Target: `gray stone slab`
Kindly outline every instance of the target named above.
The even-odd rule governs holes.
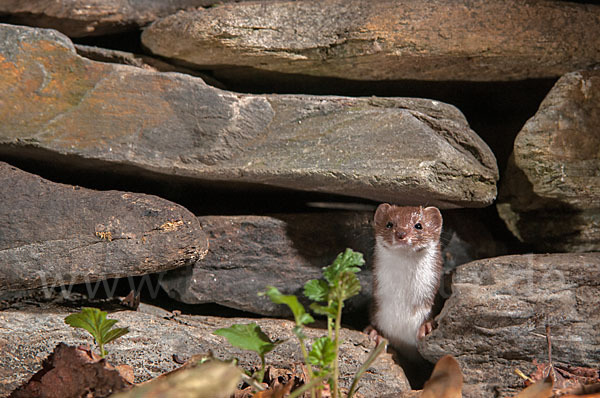
[[[487,206],[495,199],[498,172],[494,156],[487,146],[469,127],[462,113],[452,106],[431,100],[408,98],[361,98],[293,95],[242,95],[209,87],[200,79],[177,73],[161,73],[128,66],[94,62],[77,55],[68,39],[55,31],[5,25],[0,25],[0,67],[3,71],[0,80],[0,100],[4,105],[0,111],[0,154],[60,160],[75,167],[84,164],[189,177],[205,181],[242,182],[263,184],[302,190],[340,194],[403,204],[427,204],[445,208]]]
[[[465,378],[465,396],[476,398],[494,396],[511,397],[523,388],[523,380],[514,372],[517,368],[529,376],[535,368],[533,359],[541,363],[548,363],[548,357],[545,326],[549,324],[552,341],[552,356],[554,364],[600,368],[600,253],[582,254],[516,255],[486,259],[459,266],[453,279],[452,292],[437,320],[439,325],[420,345],[420,351],[429,361],[435,361],[444,355],[451,354],[459,361]]]
[[[208,249],[207,238],[194,215],[181,206],[155,196],[118,191],[95,191],[79,187],[54,183],[0,162],[0,267],[0,290],[18,290],[93,282],[107,279],[140,275],[163,271],[194,263],[205,256]]]
[[[600,5],[557,1],[538,1],[438,0],[426,2],[419,0],[386,1],[342,0],[235,3],[172,15],[153,23],[142,35],[143,44],[155,54],[188,62],[204,68],[219,69],[230,65],[278,72],[361,80],[435,80],[501,81],[556,77],[570,71],[593,66],[599,61]]]

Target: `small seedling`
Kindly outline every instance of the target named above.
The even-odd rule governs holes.
[[[258,325],[254,323],[248,324],[235,324],[228,328],[222,328],[213,332],[213,334],[225,337],[231,345],[246,350],[256,352],[259,356],[261,360],[261,368],[251,376],[260,383],[264,379],[265,365],[265,355],[272,350],[283,341],[279,340],[275,341],[271,341],[269,337],[262,331]]]
[[[341,343],[339,337],[344,301],[358,294],[362,288],[356,274],[365,262],[362,254],[346,248],[346,251],[339,254],[332,264],[323,269],[324,279],[311,280],[306,283],[304,289],[305,296],[314,301],[309,307],[316,313],[327,316],[328,336],[316,341],[309,355],[313,354],[311,363],[318,364],[323,371],[331,369],[330,386],[334,398],[340,397],[338,384],[339,370],[339,348]],[[325,301],[325,305],[319,303]]]
[[[82,328],[88,331],[93,337],[100,351],[100,356],[105,357],[107,353],[104,347],[104,345],[128,333],[130,329],[126,328],[111,328],[119,321],[114,319],[106,319],[107,313],[96,308],[84,307],[81,312],[69,315],[65,319],[65,323],[75,328]]]

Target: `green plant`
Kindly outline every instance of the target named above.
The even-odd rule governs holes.
[[[341,342],[339,337],[344,301],[358,294],[361,288],[356,274],[364,263],[363,254],[347,249],[339,254],[332,264],[323,269],[323,279],[308,281],[304,287],[304,293],[313,303],[309,306],[315,313],[327,316],[328,335],[319,338],[313,342],[310,351],[307,350],[306,337],[303,330],[304,326],[313,322],[313,317],[307,312],[295,295],[283,295],[276,287],[268,286],[266,291],[258,294],[268,296],[273,303],[287,305],[292,312],[296,324],[293,331],[299,342],[301,350],[308,373],[309,379],[306,384],[292,393],[289,398],[296,397],[308,390],[312,391],[310,396],[315,397],[323,382],[327,379],[334,398],[341,397],[338,385],[339,369],[339,350]],[[226,337],[232,345],[245,349],[256,351],[253,347],[257,343],[250,343],[259,332],[266,338],[265,343],[270,349],[266,353],[275,347],[268,345],[269,339],[255,323],[248,325],[234,325],[230,328],[220,329],[215,333]],[[352,397],[356,389],[358,381],[362,375],[379,354],[385,349],[385,341],[375,348],[356,374],[347,397]],[[260,383],[264,374],[264,354],[261,355],[262,370],[257,376]],[[237,333],[223,332],[234,328]]]
[[[119,321],[114,319],[106,319],[107,313],[96,308],[84,307],[80,312],[69,315],[64,319],[65,323],[75,328],[82,328],[88,331],[92,336],[100,351],[100,356],[105,357],[107,353],[104,347],[104,345],[128,333],[130,329],[126,328],[111,328]]]
[[[361,286],[356,274],[364,263],[363,254],[347,249],[339,254],[332,264],[323,269],[324,279],[316,279],[308,281],[305,285],[304,290],[305,296],[314,301],[309,307],[316,313],[327,316],[328,336],[317,340],[313,346],[311,352],[316,351],[313,359],[309,358],[309,362],[327,370],[331,369],[331,375],[329,382],[333,396],[335,398],[340,396],[338,384],[339,370],[339,350],[340,344],[339,335],[344,301],[360,293]],[[319,303],[325,301],[325,305]]]
[[[265,355],[272,350],[283,341],[271,341],[269,337],[262,331],[258,325],[254,323],[248,324],[235,324],[228,328],[222,328],[213,332],[213,334],[225,337],[231,345],[250,351],[256,352],[259,356],[261,360],[261,368],[251,376],[260,383],[263,379],[265,370]]]

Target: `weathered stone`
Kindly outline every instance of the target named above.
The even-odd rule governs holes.
[[[179,13],[157,21],[144,31],[141,42],[154,53],[207,68],[239,66],[280,72],[361,80],[400,80],[407,79],[447,81],[452,80],[501,81],[559,76],[570,71],[595,65],[600,58],[600,5],[555,1],[533,2],[476,0],[472,1],[439,0],[425,3],[419,0],[390,1],[328,0],[324,1],[293,1],[266,3],[261,2],[229,4],[208,9]]]
[[[179,205],[154,196],[116,191],[100,192],[73,186],[54,183],[0,162],[0,260],[0,290],[17,290],[97,281],[111,278],[132,276],[162,271],[189,264],[203,257],[207,250],[207,239],[194,215]]]
[[[0,25],[0,67],[3,71],[0,83],[0,154],[54,158],[77,163],[97,161],[98,166],[192,177],[206,181],[249,182],[312,191],[335,193],[403,204],[427,203],[443,208],[466,206],[473,207],[489,205],[495,197],[498,174],[495,158],[485,143],[470,129],[464,117],[456,108],[436,101],[405,98],[356,98],[282,95],[259,96],[230,93],[206,85],[199,79],[180,74],[159,73],[129,66],[99,63],[77,56],[67,38],[53,31]]]
[[[598,131],[600,124],[600,70],[569,73],[559,80],[542,103],[536,115],[527,122],[515,140],[513,156],[508,166],[498,206],[499,213],[514,234],[522,240],[543,251],[600,251],[600,135]]]
[[[523,380],[513,372],[517,368],[529,375],[535,368],[531,361],[535,359],[541,364],[548,361],[545,325],[550,325],[552,341],[552,356],[554,363],[600,368],[600,253],[588,254],[517,255],[486,259],[459,266],[453,280],[453,294],[447,301],[437,320],[439,327],[421,343],[420,350],[428,360],[434,361],[446,354],[454,355],[458,359],[465,377],[465,395],[470,397],[511,396],[523,387]]]
[[[374,243],[372,221],[374,209],[368,212],[327,212],[296,214],[282,214],[271,216],[206,216],[198,218],[203,230],[208,236],[210,249],[205,258],[193,265],[176,269],[164,274],[160,282],[163,288],[172,298],[188,304],[214,303],[258,314],[274,316],[291,316],[287,306],[273,304],[269,299],[256,295],[270,285],[275,286],[285,294],[295,294],[305,305],[303,287],[308,280],[322,278],[322,267],[329,265],[339,253],[349,248],[363,253],[366,264],[358,275],[362,288],[360,294],[349,301],[345,308],[349,313],[362,314],[362,322],[367,325],[372,288],[371,262]],[[465,262],[480,258],[498,255],[502,250],[477,219],[460,210],[444,211],[444,266],[449,270]],[[461,228],[465,221],[476,236]],[[439,292],[446,299],[449,294],[445,289]]]
[[[270,319],[219,318],[215,317],[182,315],[175,317],[166,311],[142,304],[139,311],[125,311],[109,314],[108,318],[118,319],[117,327],[129,327],[130,333],[107,345],[108,359],[113,365],[126,364],[133,367],[136,382],[144,381],[178,367],[174,360],[173,355],[186,359],[196,354],[205,354],[211,351],[218,358],[225,359],[237,357],[241,366],[248,369],[261,363],[256,354],[230,346],[224,338],[211,334],[217,329],[237,323],[257,323],[272,339],[283,338],[289,339],[266,356],[267,363],[278,367],[289,368],[294,364],[302,361],[299,347],[292,331],[294,323],[289,321]],[[5,396],[39,369],[41,360],[50,353],[58,342],[64,342],[71,345],[92,344],[90,335],[80,329],[74,329],[65,324],[63,320],[74,308],[30,306],[19,310],[6,310],[0,313],[0,344],[3,354],[0,358],[0,396]],[[382,354],[369,368],[361,382],[360,392],[366,397],[378,397],[410,389],[401,368],[392,361],[390,354]],[[356,371],[366,359],[374,344],[365,334],[343,328],[342,335],[340,376],[342,386],[348,388]],[[307,328],[306,333],[309,341],[326,334],[327,330]]]
[[[265,290],[266,286],[275,286],[285,294],[295,294],[305,303],[303,291],[304,284],[310,280],[322,278],[322,268],[330,264],[338,254],[348,248],[362,252],[368,261],[373,247],[371,222],[372,212],[360,213],[341,212],[274,216],[216,216],[198,217],[202,228],[208,234],[210,250],[203,261],[165,274],[161,281],[161,286],[171,297],[189,304],[214,302],[230,307],[264,315],[281,316],[291,316],[290,309],[283,305],[273,304],[267,297],[259,297],[257,293]],[[370,270],[364,269],[358,275],[362,288],[360,295],[350,300],[346,308],[349,312],[361,309],[367,322],[372,280]]]
[[[176,65],[170,64],[157,58],[142,54],[136,54],[128,52],[78,44],[75,44],[74,46],[78,54],[95,61],[108,62],[134,66],[154,71],[165,72],[174,72],[183,73],[202,78],[209,85],[223,89],[225,88],[222,83],[207,75],[196,70]]]
[[[116,33],[137,29],[157,19],[174,13],[180,10],[189,10],[214,4],[215,0],[134,0],[34,0],[23,1],[18,0],[3,0],[0,4],[0,16],[4,16],[5,21],[12,23],[56,29],[72,37],[92,36]]]

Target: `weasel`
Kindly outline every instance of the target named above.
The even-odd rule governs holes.
[[[373,333],[383,335],[400,354],[408,358],[418,358],[417,340],[430,333],[433,327],[430,317],[435,295],[439,287],[442,268],[440,237],[442,226],[442,215],[436,207],[399,207],[385,203],[378,206],[374,218],[375,241],[374,272],[374,301],[372,317]]]

